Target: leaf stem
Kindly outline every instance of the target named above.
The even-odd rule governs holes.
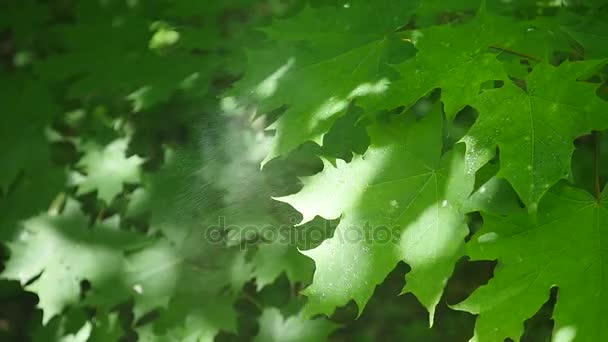
[[[508,48],[492,45],[490,48],[514,55],[526,58],[533,60],[537,62],[542,62],[542,59],[537,57],[520,52]]]
[[[600,148],[600,140],[601,136],[599,131],[592,131],[593,142],[594,146],[593,158],[594,166],[594,191],[597,202],[599,203],[601,199],[601,188],[599,170]]]
[[[55,197],[50,206],[48,210],[49,215],[54,216],[59,215],[61,208],[65,205],[66,199],[66,194],[65,192],[61,192]]]
[[[244,290],[241,294],[242,298],[246,300],[252,304],[261,312],[264,310],[264,306],[255,298],[251,295],[245,291]]]

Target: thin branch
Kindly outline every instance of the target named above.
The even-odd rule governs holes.
[[[508,48],[492,45],[490,48],[514,55],[522,57],[538,62],[542,62],[542,59],[534,56],[530,55],[517,51]]]
[[[264,310],[264,306],[255,298],[251,295],[245,291],[244,290],[241,294],[241,297],[249,302],[255,306],[259,311],[263,311]]]

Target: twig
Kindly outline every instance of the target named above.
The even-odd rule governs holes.
[[[492,49],[495,49],[503,52],[522,57],[533,60],[537,62],[542,62],[542,59],[537,57],[520,52],[507,48],[493,45],[489,47]]]

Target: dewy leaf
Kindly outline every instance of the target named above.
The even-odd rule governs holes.
[[[356,0],[347,4],[315,9],[307,7],[295,17],[278,21],[265,30],[272,41],[276,42],[277,47],[269,52],[257,51],[249,53],[250,71],[237,87],[237,93],[253,89],[254,95],[262,99],[259,110],[263,113],[285,106],[289,107],[271,127],[277,130],[270,152],[264,162],[289,152],[303,143],[310,140],[321,144],[323,135],[328,131],[337,117],[343,114],[352,101],[370,94],[385,92],[389,84],[388,62],[391,51],[397,46],[409,45],[398,39],[397,29],[406,24],[417,1],[396,2],[388,0],[374,1]]]
[[[259,319],[260,330],[254,341],[257,342],[313,342],[327,340],[329,336],[338,326],[335,324],[321,319],[311,320],[307,320],[302,313],[289,317],[285,319],[279,310],[275,308],[265,308]]]
[[[379,102],[376,106],[386,109],[390,109],[405,105],[407,109],[418,100],[436,88],[441,88],[446,115],[451,118],[478,94],[481,84],[490,80],[501,80],[507,77],[500,62],[496,59],[497,54],[489,51],[489,47],[503,39],[518,28],[513,20],[489,15],[483,7],[473,20],[463,25],[449,25],[435,26],[427,29],[411,31],[409,38],[418,50],[415,57],[395,66],[403,78],[390,87],[389,91],[372,100]]]
[[[84,157],[78,162],[78,166],[83,168],[86,175],[82,177],[75,177],[74,182],[78,187],[77,194],[83,194],[97,190],[99,198],[103,200],[108,204],[121,192],[125,183],[137,183],[140,179],[140,167],[144,160],[137,156],[126,157],[126,152],[128,143],[128,139],[118,139],[104,147],[92,143],[83,145],[85,153]]]
[[[507,338],[518,340],[524,332],[524,321],[533,316],[549,298],[551,288],[558,287],[557,303],[552,317],[555,322],[553,337],[555,341],[603,341],[608,339],[608,330],[605,324],[608,281],[603,265],[608,261],[605,238],[608,219],[608,191],[604,190],[601,202],[597,203],[589,193],[561,183],[543,197],[539,204],[536,221],[523,210],[514,215],[506,216],[483,214],[484,224],[467,245],[467,253],[474,260],[498,260],[498,266],[490,282],[476,290],[471,296],[454,308],[479,315],[476,326],[474,341],[502,341]],[[560,340],[560,336],[569,336]]]
[[[577,80],[603,65],[604,61],[587,61],[583,62],[564,62],[558,68],[545,64],[538,64],[527,79],[527,91],[523,90],[512,82],[508,82],[501,88],[484,91],[471,105],[481,113],[474,125],[463,139],[467,146],[466,164],[469,172],[474,172],[494,157],[497,145],[500,151],[501,167],[498,175],[507,179],[511,183],[526,205],[533,206],[551,186],[569,173],[574,139],[595,129],[599,130],[608,127],[608,103],[596,96],[597,84],[583,82]]]
[[[315,260],[316,268],[312,285],[303,292],[309,297],[307,312],[331,314],[337,306],[345,304],[353,298],[361,311],[377,286],[401,259],[411,266],[404,292],[412,292],[429,310],[432,323],[434,309],[457,259],[462,255],[464,239],[468,231],[459,208],[473,188],[473,176],[464,173],[463,151],[458,149],[441,156],[442,115],[437,108],[419,122],[411,115],[397,118],[388,124],[376,124],[368,128],[372,144],[364,155],[354,157],[350,164],[337,159],[336,167],[325,160],[325,169],[317,175],[303,179],[304,187],[299,193],[277,199],[289,203],[303,214],[303,223],[310,221],[317,215],[327,219],[342,218],[333,236],[318,247],[303,253]]]

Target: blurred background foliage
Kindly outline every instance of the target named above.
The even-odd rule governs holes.
[[[244,72],[248,49],[265,47],[263,31],[256,29],[306,7],[335,3],[328,0],[90,0],[5,0],[0,3],[0,104],[4,112],[0,118],[0,237],[3,241],[0,289],[0,341],[207,341],[211,340],[306,341],[329,340],[340,341],[402,340],[421,341],[465,341],[472,336],[474,316],[449,310],[446,304],[460,301],[491,276],[494,263],[468,263],[459,265],[437,312],[434,327],[429,330],[427,312],[411,295],[398,296],[408,265],[400,264],[379,288],[359,319],[353,302],[328,318],[307,319],[299,313],[305,300],[298,292],[310,282],[315,264],[296,250],[312,248],[331,234],[336,222],[316,221],[293,229],[300,215],[285,204],[270,199],[297,191],[300,186],[296,177],[314,174],[323,166],[316,155],[347,160],[370,144],[355,107],[339,120],[326,137],[323,148],[311,143],[292,151],[287,158],[272,160],[261,171],[259,165],[268,150],[268,134],[263,130],[280,112],[259,117],[249,100],[221,96]],[[417,26],[454,22],[472,16],[480,1],[426,1],[418,12]],[[549,340],[551,302],[528,323],[524,341]],[[537,1],[515,0],[504,6],[488,0],[489,6],[526,17],[538,15]],[[265,241],[263,226],[286,228],[277,232],[309,236],[298,246]],[[209,242],[210,227],[224,224],[218,218],[225,217],[226,245]],[[454,137],[462,133],[472,120],[463,120],[449,131]],[[260,227],[245,237],[240,229],[248,226]],[[471,216],[471,226],[479,225],[479,217]]]

